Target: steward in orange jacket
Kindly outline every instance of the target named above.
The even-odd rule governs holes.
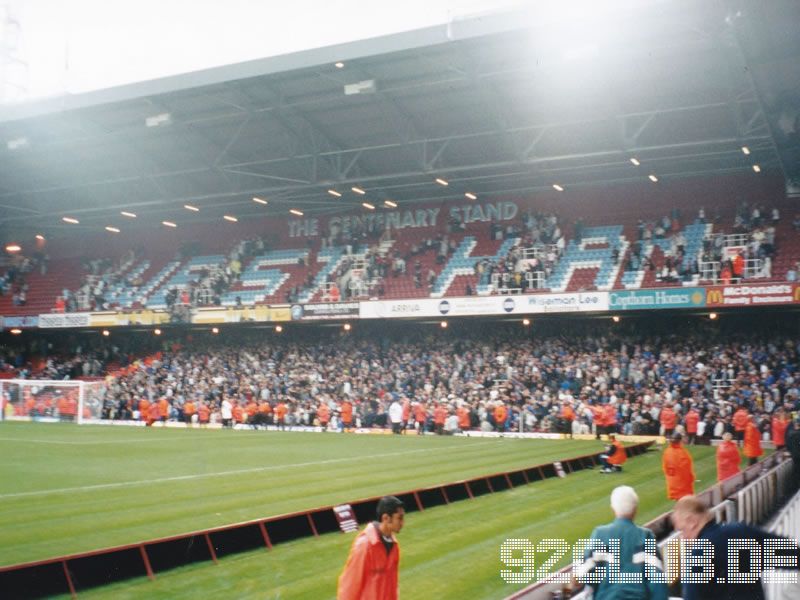
[[[667,405],[662,410],[659,417],[660,423],[664,430],[664,436],[671,439],[677,424],[677,416],[671,406]]]
[[[353,421],[353,404],[348,400],[344,400],[341,405],[341,413],[342,423],[344,428],[351,428]]]
[[[398,577],[400,553],[399,545],[394,534],[401,532],[404,520],[404,510],[403,503],[395,497],[390,496],[380,499],[376,512],[379,520],[370,523],[358,534],[353,543],[343,571],[338,580],[337,600],[398,600]]]
[[[607,473],[622,470],[622,465],[627,461],[627,454],[622,443],[616,439],[615,434],[609,434],[609,444],[606,450],[606,453],[600,456],[600,460],[603,467],[602,473]]]
[[[496,429],[499,431],[505,431],[505,426],[508,413],[506,406],[502,403],[499,403],[494,409],[493,413]]]
[[[772,438],[777,450],[784,449],[786,444],[786,431],[790,422],[783,409],[778,409],[775,413],[771,421]]]
[[[694,444],[700,419],[699,413],[693,408],[691,408],[685,417],[684,422],[689,444]]]
[[[435,429],[437,434],[442,435],[444,432],[444,426],[447,416],[447,410],[442,404],[438,404],[434,410],[434,423]]]
[[[742,442],[744,438],[744,432],[747,426],[749,419],[749,414],[747,410],[742,407],[735,412],[732,419],[735,432],[735,438],[737,442]]]
[[[326,403],[322,402],[319,406],[317,412],[317,416],[321,427],[326,429],[330,420],[330,409]]]
[[[148,411],[147,420],[146,426],[152,426],[153,423],[160,420],[161,416],[160,408],[158,403],[155,402],[149,405]]]
[[[717,447],[716,458],[718,481],[720,482],[739,473],[741,460],[738,447],[732,440],[732,435],[726,432],[723,436],[723,442]]]
[[[192,417],[197,411],[195,403],[190,399],[184,403],[183,409],[184,421],[188,426],[192,427]]]
[[[751,418],[746,427],[744,435],[744,444],[743,453],[748,459],[749,464],[752,465],[756,463],[759,457],[764,453],[761,444],[761,434],[755,422],[754,418]]]
[[[694,495],[694,483],[696,478],[692,458],[688,451],[681,444],[682,436],[679,432],[673,435],[670,445],[664,452],[662,459],[662,468],[665,475],[667,488],[667,497],[672,500],[678,500],[684,496]]]

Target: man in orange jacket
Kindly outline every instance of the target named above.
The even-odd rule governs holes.
[[[695,442],[700,418],[699,414],[695,409],[693,405],[686,415],[684,419],[685,430],[688,438],[687,443],[693,445]]]
[[[376,513],[378,520],[370,523],[358,534],[353,543],[343,571],[338,580],[337,600],[396,600],[398,596],[398,571],[400,555],[399,545],[394,534],[399,533],[404,525],[404,504],[395,496],[385,496],[378,502]]]
[[[775,445],[776,450],[783,450],[786,445],[786,431],[790,423],[790,420],[782,408],[778,408],[775,412],[771,420],[771,424],[772,440]]]
[[[723,442],[717,447],[716,458],[718,481],[720,482],[739,473],[741,460],[738,447],[732,440],[732,433],[726,432],[723,436]]]
[[[677,415],[670,404],[666,404],[661,411],[659,418],[661,426],[663,429],[663,435],[667,438],[671,438],[675,430],[677,423]]]
[[[743,453],[748,459],[748,464],[752,465],[757,463],[759,457],[764,453],[761,444],[761,433],[755,421],[755,417],[751,415],[745,429],[744,438],[744,444]]]
[[[733,422],[735,433],[735,438],[738,443],[742,443],[744,439],[744,434],[747,427],[747,423],[749,422],[749,412],[744,407],[740,407],[733,415]]]
[[[690,454],[682,445],[682,433],[675,433],[662,457],[662,468],[665,475],[667,488],[667,497],[672,500],[678,500],[684,496],[693,495],[694,491],[695,474],[693,466],[693,460]]]
[[[627,461],[627,454],[621,442],[617,440],[615,434],[609,434],[609,443],[604,454],[599,457],[603,468],[600,473],[608,473],[617,472],[622,470],[622,465]]]

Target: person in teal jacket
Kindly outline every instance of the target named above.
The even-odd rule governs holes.
[[[612,491],[610,504],[616,518],[612,523],[594,528],[588,540],[583,562],[573,565],[573,576],[580,582],[592,586],[594,600],[668,600],[668,587],[665,582],[662,563],[657,551],[655,536],[651,530],[637,526],[633,521],[638,508],[639,497],[631,486],[619,486]]]

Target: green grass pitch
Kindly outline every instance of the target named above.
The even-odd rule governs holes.
[[[18,423],[0,423],[0,566],[135,542],[473,477],[599,451],[600,442],[286,433],[158,429]],[[607,497],[615,485],[632,484],[641,496],[640,523],[668,510],[658,451],[629,461],[623,474],[600,477],[596,469],[411,514],[401,535],[401,598],[503,598],[522,586],[506,584],[500,577],[499,547],[506,538],[563,538],[572,541],[588,534],[594,525],[611,520]],[[262,550],[222,558],[219,565],[200,563],[157,574],[156,581],[132,580],[80,593],[80,597],[135,597],[188,598],[192,596],[252,598],[334,598],[336,581],[353,536],[335,533],[278,545],[270,552]],[[700,489],[716,480],[713,448],[693,448]]]

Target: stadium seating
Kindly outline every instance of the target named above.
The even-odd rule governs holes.
[[[670,211],[672,220],[688,223],[678,228],[684,240],[683,268],[689,268],[702,257],[704,240],[710,234],[733,233],[737,207],[729,198],[743,185],[735,178],[717,183],[705,181],[682,183],[673,196],[666,191],[635,190],[628,199],[598,192],[581,205],[582,232],[579,240],[570,222],[575,212],[550,198],[526,209],[523,200],[516,220],[517,233],[509,239],[496,239],[488,222],[476,221],[454,231],[448,226],[396,229],[382,242],[376,237],[360,241],[359,252],[348,255],[346,245],[322,248],[319,239],[291,237],[276,223],[270,223],[269,234],[257,223],[223,229],[207,224],[183,227],[181,239],[173,239],[160,232],[144,233],[135,259],[117,266],[116,273],[99,275],[106,283],[105,299],[110,307],[134,308],[141,305],[156,309],[166,306],[166,293],[172,288],[182,289],[204,269],[224,268],[232,250],[254,235],[268,236],[270,250],[242,259],[241,277],[221,292],[222,305],[265,303],[284,303],[289,299],[305,302],[322,300],[324,285],[340,274],[345,257],[358,263],[369,249],[383,257],[387,266],[385,277],[373,275],[367,286],[368,296],[388,299],[438,297],[498,293],[490,281],[476,273],[476,265],[484,259],[496,264],[516,245],[526,245],[525,210],[556,215],[567,240],[562,254],[541,288],[524,290],[528,293],[644,288],[697,284],[698,276],[684,276],[680,282],[659,280],[666,259],[675,253],[672,235],[641,240],[640,263],[631,269],[630,258],[634,243],[640,240],[640,222],[656,223]],[[76,293],[87,279],[81,264],[100,256],[118,261],[131,247],[88,238],[56,240],[48,251],[54,257],[45,276],[34,270],[25,276],[29,287],[25,306],[14,306],[10,291],[0,298],[0,314],[9,316],[51,313],[64,287]],[[754,198],[767,207],[778,206],[784,218],[775,224],[775,252],[770,275],[759,281],[782,281],[800,258],[800,238],[792,224],[793,206],[768,184],[747,183]],[[636,194],[646,197],[654,193],[665,209],[655,204],[644,211],[635,203]],[[444,261],[437,260],[441,237],[445,235],[453,250]],[[405,273],[394,274],[391,262],[396,256],[406,260]],[[192,258],[180,259],[182,246],[190,243],[196,246]],[[703,198],[706,222],[696,220],[698,206],[695,196]],[[427,284],[432,271],[434,284]],[[290,289],[298,294],[290,299]],[[342,290],[344,300],[349,290]]]

